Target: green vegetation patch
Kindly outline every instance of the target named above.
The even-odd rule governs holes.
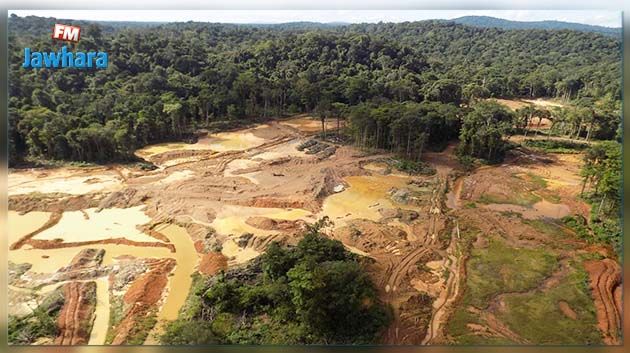
[[[557,286],[545,291],[537,290],[527,294],[509,296],[505,298],[506,310],[499,312],[499,319],[509,326],[513,331],[534,344],[601,344],[601,334],[597,328],[597,322],[595,308],[588,287],[588,276],[580,264],[573,263],[569,272],[560,282]],[[567,313],[563,313],[560,306],[563,301],[568,306]]]
[[[481,309],[485,308],[492,297],[500,293],[525,291],[536,287],[545,277],[549,276],[557,264],[556,256],[545,249],[536,249],[514,248],[508,246],[501,240],[491,238],[487,247],[483,249],[473,249],[467,265],[466,295],[468,299],[466,303]]]
[[[136,321],[134,326],[127,338],[126,344],[133,345],[142,345],[145,341],[148,336],[149,332],[153,329],[157,322],[157,310],[152,310],[144,317]]]
[[[571,229],[577,234],[579,238],[589,241],[593,241],[593,236],[592,236],[586,220],[585,218],[579,215],[573,215],[569,216],[566,216],[561,219],[564,225]]]
[[[390,320],[390,311],[377,299],[377,291],[363,268],[360,257],[346,251],[342,243],[327,238],[319,233],[319,229],[327,224],[325,219],[311,227],[296,247],[282,248],[276,243],[271,244],[265,254],[241,268],[234,269],[210,278],[196,277],[193,287],[194,298],[190,296],[178,319],[168,325],[160,339],[163,344],[336,344],[366,344],[375,342]]]
[[[108,325],[108,329],[105,340],[105,344],[111,344],[114,338],[115,331],[114,329],[120,322],[123,318],[124,313],[123,308],[123,302],[122,297],[118,296],[110,296],[110,312]]]
[[[483,325],[478,315],[468,309],[472,306],[482,310],[488,306],[491,299],[498,294],[510,292],[521,292],[536,288],[541,282],[553,272],[557,265],[557,257],[545,249],[526,249],[509,247],[502,239],[491,238],[486,249],[472,249],[470,258],[467,263],[467,276],[462,301],[454,312],[447,325],[448,334],[456,344],[513,344],[517,343],[504,338],[488,337],[477,335],[468,328],[468,323]]]
[[[30,345],[40,339],[48,339],[53,340],[59,333],[57,322],[60,311],[64,303],[63,289],[58,288],[46,296],[42,302],[32,313],[22,317],[13,316],[9,316],[8,321],[8,343],[12,345]]]
[[[409,174],[418,175],[434,175],[436,172],[435,168],[426,163],[419,161],[414,161],[406,159],[395,159],[390,161],[389,165],[394,168]]]
[[[532,183],[538,189],[546,188],[548,184],[544,177],[528,172],[525,179]]]
[[[579,153],[586,149],[589,145],[585,143],[578,142],[565,140],[540,140],[528,139],[523,142],[524,145],[533,149],[542,151],[550,153],[557,153],[570,154]]]
[[[542,200],[542,198],[530,192],[524,191],[518,191],[511,195],[504,195],[489,193],[485,193],[481,195],[477,201],[484,204],[510,204],[528,207],[532,206],[533,204]]]
[[[562,223],[558,221],[550,219],[523,219],[522,222],[530,226],[539,232],[549,236],[552,239],[558,240],[575,239],[574,234]]]

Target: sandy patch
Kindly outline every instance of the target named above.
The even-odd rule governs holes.
[[[248,169],[257,167],[261,163],[246,159],[235,159],[227,164],[224,173],[224,177],[241,177],[245,178],[249,180],[255,184],[259,184],[259,180],[255,176],[261,173],[260,172],[238,173],[239,170]]]
[[[307,157],[306,153],[303,151],[298,151],[297,146],[303,142],[299,140],[295,140],[290,142],[276,146],[270,149],[265,152],[254,155],[251,159],[273,160],[285,157]]]
[[[8,180],[8,192],[9,196],[36,192],[41,193],[62,193],[75,195],[79,195],[97,192],[110,192],[118,190],[122,187],[120,176],[115,173],[104,173],[84,171],[78,171],[63,169],[56,170],[34,170],[13,172],[9,173]]]
[[[196,174],[192,171],[190,170],[179,170],[181,171],[176,171],[170,174],[165,178],[158,181],[158,184],[169,184],[178,181],[186,180],[191,178]]]
[[[260,255],[260,253],[252,248],[242,248],[238,246],[234,240],[228,238],[223,244],[221,253],[229,259],[231,263],[241,264],[246,262]]]
[[[265,236],[275,232],[263,230],[253,227],[246,223],[247,219],[254,216],[264,217],[281,220],[293,220],[304,219],[312,214],[308,211],[301,209],[262,208],[231,205],[224,205],[217,214],[215,220],[210,224],[219,234],[240,236],[245,233],[251,233],[258,236]]]
[[[294,128],[302,132],[311,133],[318,132],[322,130],[321,120],[319,118],[307,117],[302,117],[281,121],[279,122],[280,124]],[[326,126],[327,130],[336,129],[336,119],[326,119]]]

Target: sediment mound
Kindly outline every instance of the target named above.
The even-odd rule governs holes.
[[[598,326],[603,335],[604,343],[612,345],[619,344],[619,337],[621,318],[620,284],[621,282],[621,270],[619,264],[611,259],[598,260],[586,261],[584,264],[585,268],[589,275],[591,289],[594,300],[598,322]]]
[[[132,241],[125,238],[112,238],[108,239],[78,242],[65,242],[58,240],[47,240],[31,239],[26,242],[26,244],[30,245],[34,248],[39,249],[51,249],[73,247],[98,244],[113,244],[120,245],[118,244],[126,245],[144,247],[163,247],[168,248],[171,252],[175,252],[175,246],[169,243],[155,242],[142,242]]]
[[[112,193],[102,200],[98,205],[98,211],[109,208],[126,208],[140,205],[149,198],[147,194],[139,193],[137,189],[128,188],[121,191],[117,191]]]
[[[199,273],[206,275],[214,275],[223,270],[226,270],[228,265],[227,258],[223,254],[215,252],[210,252],[203,256],[199,265]]]
[[[104,194],[91,194],[71,196],[67,194],[62,194],[54,193],[42,195],[37,193],[31,194],[10,196],[8,202],[8,209],[24,213],[35,211],[40,211],[58,213],[69,211],[77,211],[97,206]]]
[[[235,204],[246,206],[254,207],[267,208],[299,208],[311,211],[317,210],[319,206],[316,201],[310,200],[306,200],[302,197],[286,198],[264,197],[257,197],[257,198],[236,202]]]
[[[58,319],[58,325],[60,333],[55,340],[55,345],[79,345],[88,343],[96,304],[96,283],[92,281],[88,282],[73,282],[63,285],[64,296],[65,300]]]
[[[174,259],[169,258],[157,260],[149,264],[149,271],[145,273],[132,282],[127,291],[123,297],[123,317],[119,323],[112,328],[113,332],[112,344],[116,345],[125,344],[130,337],[137,333],[139,322],[144,319],[156,310],[156,306],[161,300],[168,281],[168,274],[174,269],[176,262]]]
[[[395,243],[397,248],[405,247],[407,235],[403,230],[398,228],[369,220],[363,219],[357,219],[352,221],[349,225],[335,230],[334,237],[344,243],[367,253],[376,252],[387,252]]]
[[[300,229],[306,223],[301,220],[290,221],[292,220],[279,220],[263,217],[256,216],[254,217],[250,217],[246,220],[246,224],[256,228],[264,230],[283,231],[287,232],[290,231],[294,231]]]

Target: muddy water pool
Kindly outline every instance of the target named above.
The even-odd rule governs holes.
[[[143,242],[154,242],[158,240],[142,232],[138,227],[151,221],[151,219],[142,210],[146,207],[142,205],[137,207],[104,209],[97,213],[97,208],[92,208],[80,211],[72,211],[64,212],[60,220],[56,225],[37,234],[33,239],[44,240],[48,240],[61,239],[65,242],[78,242],[98,240],[113,238],[125,238],[129,240]]]
[[[377,221],[382,217],[378,211],[379,208],[394,208],[399,207],[392,202],[388,193],[393,188],[400,188],[407,185],[408,178],[399,176],[389,175],[373,175],[371,176],[351,176],[343,179],[350,185],[345,191],[330,196],[325,199],[319,217],[326,215],[338,226],[342,225],[347,221],[352,219],[363,218]]]

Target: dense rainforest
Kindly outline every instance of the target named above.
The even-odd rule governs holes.
[[[402,170],[423,171],[422,155],[425,150],[443,150],[450,141],[458,140],[457,153],[463,167],[500,162],[513,145],[511,135],[545,135],[548,139],[524,139],[523,146],[554,152],[580,150],[584,155],[582,198],[592,204],[590,218],[567,216],[561,221],[585,239],[612,244],[621,254],[620,201],[621,143],[621,38],[599,33],[563,30],[482,28],[444,21],[362,24],[291,23],[276,25],[245,25],[202,23],[115,23],[62,20],[64,24],[82,25],[81,42],[74,44],[51,41],[49,32],[56,20],[48,17],[9,17],[9,140],[10,166],[30,165],[49,160],[105,163],[135,160],[134,150],[155,142],[188,140],[198,129],[219,130],[305,112],[321,119],[345,120],[343,132],[335,131],[336,142],[352,143],[361,148],[391,151]],[[388,308],[376,300],[375,289],[361,269],[361,259],[345,251],[341,243],[323,238],[318,224],[296,247],[284,248],[274,245],[246,269],[246,276],[228,272],[210,280],[195,277],[192,306],[184,308],[184,316],[168,326],[159,341],[166,344],[230,343],[253,344],[279,344],[372,343],[391,319]],[[66,44],[70,50],[105,51],[110,56],[108,69],[23,69],[25,46],[38,51],[56,51]],[[514,111],[490,98],[540,98],[553,98],[564,103],[561,107],[530,105]],[[548,129],[535,128],[544,118],[551,123]],[[49,327],[37,327],[30,331],[47,331]]]
[[[129,159],[135,149],[152,142],[181,139],[199,127],[228,126],[256,118],[272,117],[301,112],[312,112],[323,118],[334,116],[351,119],[352,134],[359,143],[370,147],[387,148],[413,159],[420,158],[423,149],[444,147],[444,141],[458,137],[461,128],[467,129],[464,118],[476,101],[491,97],[553,97],[584,102],[582,111],[556,113],[561,126],[576,127],[569,132],[580,138],[586,134],[605,139],[613,138],[619,124],[618,111],[620,96],[620,43],[618,39],[598,34],[566,30],[509,30],[471,27],[442,21],[340,25],[288,24],[263,26],[201,23],[137,24],[94,23],[65,20],[82,26],[81,41],[69,49],[106,51],[109,55],[109,68],[102,70],[60,69],[25,69],[21,67],[25,46],[40,51],[58,50],[64,44],[50,40],[50,29],[56,19],[10,16],[9,23],[10,62],[10,165],[34,159],[104,162]],[[474,157],[500,159],[503,146],[490,146]],[[612,109],[594,109],[595,103]]]
[[[261,257],[249,263],[245,269],[232,270],[210,278],[196,277],[189,301],[177,320],[169,323],[160,338],[161,344],[176,345],[209,344],[374,344],[382,331],[391,320],[390,308],[379,300],[375,286],[362,268],[362,258],[347,251],[340,241],[330,239],[321,231],[332,224],[327,218],[323,218],[307,229],[297,246],[285,248],[274,242]]]

